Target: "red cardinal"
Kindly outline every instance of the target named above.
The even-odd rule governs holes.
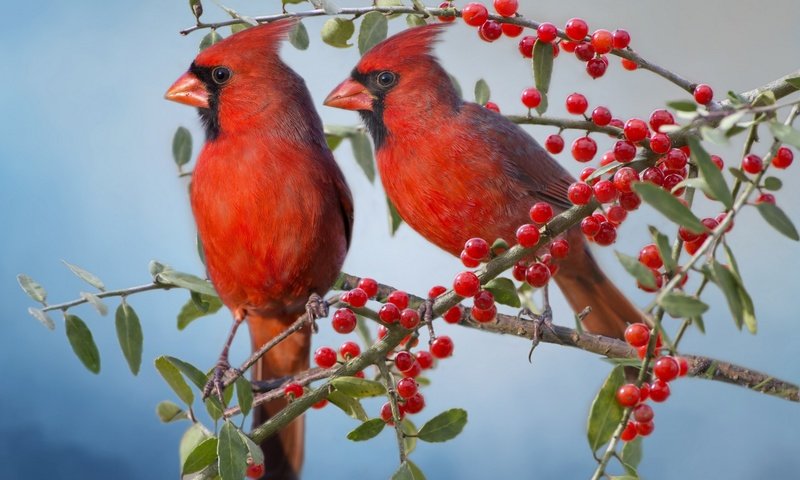
[[[403,219],[425,238],[454,255],[459,255],[467,239],[479,237],[491,242],[499,237],[513,243],[517,227],[530,221],[528,214],[531,206],[538,201],[548,201],[558,212],[570,208],[566,190],[574,180],[539,144],[518,126],[499,114],[460,98],[446,73],[431,53],[432,45],[443,30],[441,24],[409,29],[382,42],[365,54],[348,79],[334,89],[325,101],[326,105],[359,111],[374,140],[379,171],[387,194]],[[591,305],[592,313],[585,318],[587,330],[609,336],[622,337],[627,322],[640,320],[641,315],[604,274],[593,258],[580,231],[574,228],[568,234],[571,254],[562,261],[555,280],[576,313]]]
[[[197,107],[207,134],[192,177],[191,204],[206,259],[208,274],[224,304],[233,312],[235,326],[246,319],[249,324],[253,349],[259,348],[303,314],[310,294],[325,294],[337,277],[349,246],[353,219],[351,193],[326,143],[321,122],[302,78],[278,58],[278,47],[294,23],[287,20],[246,29],[202,51],[184,74],[169,89],[165,98]],[[273,479],[297,478],[303,460],[304,420],[298,419],[262,445],[265,454],[266,477]],[[252,375],[256,381],[296,374],[309,368],[310,328],[292,335],[261,358]],[[270,403],[254,413],[254,424],[261,423],[285,406],[284,399]]]

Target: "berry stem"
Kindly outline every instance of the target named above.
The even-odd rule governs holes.
[[[387,391],[387,397],[390,403],[394,422],[394,427],[396,434],[400,460],[400,464],[404,463],[407,459],[407,453],[405,449],[404,436],[402,429],[400,411],[397,401],[396,388],[394,378],[387,366],[385,361],[379,361],[376,364],[381,374],[382,379]]]
[[[620,137],[622,133],[622,129],[612,126],[599,126],[592,121],[584,120],[580,120],[564,119],[540,116],[535,116],[505,115],[508,119],[517,124],[543,125],[559,127],[561,130],[570,129],[592,132],[605,133],[616,137]]]

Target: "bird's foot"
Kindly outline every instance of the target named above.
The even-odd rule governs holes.
[[[213,393],[220,401],[224,406],[224,389],[236,381],[244,373],[240,370],[232,367],[229,363],[226,354],[225,358],[220,358],[215,367],[212,376],[206,384],[203,390],[203,400],[207,398]]]
[[[329,303],[324,299],[314,292],[309,297],[309,298],[306,304],[306,312],[308,321],[312,326],[314,333],[318,332],[318,328],[316,320],[327,317],[329,313]]]
[[[537,314],[526,308],[522,309],[517,315],[517,319],[520,320],[524,317],[526,317],[533,321],[532,342],[528,357],[529,362],[531,362],[534,349],[539,345],[543,333],[545,329],[550,331],[554,335],[556,335],[552,321],[552,311],[549,305],[547,305],[541,314]]]

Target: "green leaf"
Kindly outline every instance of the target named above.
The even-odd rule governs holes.
[[[248,435],[241,431],[239,431],[240,436],[247,448],[249,456],[253,459],[253,464],[264,464],[264,459],[263,452],[259,445],[256,444]]]
[[[192,13],[198,21],[203,12],[203,9],[202,4],[200,0],[189,0],[190,9]]]
[[[734,178],[738,179],[739,180],[744,183],[752,183],[752,180],[745,175],[740,169],[732,167],[729,167],[728,170]]]
[[[592,403],[587,426],[587,435],[590,448],[594,453],[610,440],[621,420],[623,415],[623,409],[616,400],[616,392],[625,381],[622,366],[617,366],[612,370]]]
[[[463,429],[467,422],[467,411],[459,408],[453,408],[442,413],[436,416],[424,424],[419,430],[417,439],[428,442],[444,442],[456,437]]]
[[[776,122],[771,122],[768,126],[775,137],[782,142],[793,146],[796,148],[800,148],[800,131],[797,130],[788,125],[786,125]]]
[[[179,446],[179,453],[180,465],[184,465],[189,454],[201,443],[207,438],[209,438],[207,431],[200,423],[193,423],[186,431],[182,437]]]
[[[412,421],[408,418],[404,418],[401,422],[401,427],[404,434],[403,440],[405,449],[407,454],[411,453],[415,450],[417,443],[417,437],[418,431],[416,427]]]
[[[625,443],[621,452],[621,459],[626,469],[626,470],[631,469],[633,471],[628,473],[635,473],[641,461],[643,453],[642,452],[642,436],[638,436],[633,440]]]
[[[489,291],[493,294],[495,301],[501,304],[518,308],[522,306],[513,281],[507,278],[499,277],[491,280],[484,287],[484,289]]]
[[[188,455],[182,466],[181,474],[186,475],[198,472],[202,470],[213,463],[217,460],[218,438],[210,437],[204,440],[195,447]]]
[[[388,29],[388,20],[383,14],[376,11],[372,11],[363,16],[359,30],[358,41],[359,54],[363,55],[373,47],[387,37]]]
[[[25,293],[32,299],[40,303],[45,304],[47,293],[41,285],[30,277],[24,274],[19,274],[17,277],[17,281]]]
[[[656,228],[652,226],[648,227],[653,238],[654,243],[658,250],[665,267],[666,271],[670,273],[676,270],[677,266],[672,256],[672,250],[669,244],[668,237],[662,233]]]
[[[382,383],[372,380],[363,379],[355,377],[336,377],[330,383],[340,392],[351,397],[356,398],[375,397],[386,393],[385,387]]]
[[[105,316],[108,312],[108,308],[97,295],[87,292],[80,292],[79,295],[81,298],[91,305],[97,310],[100,315]]]
[[[194,398],[193,393],[178,369],[166,356],[160,356],[155,361],[155,367],[170,387],[183,402],[190,407],[193,402]]]
[[[328,396],[328,400],[334,405],[339,408],[350,417],[363,422],[367,421],[368,417],[363,407],[359,401],[338,391],[332,391]]]
[[[172,148],[173,158],[176,164],[180,167],[186,164],[190,161],[192,150],[192,136],[188,129],[182,126],[179,126],[176,131],[173,138]]]
[[[402,463],[397,471],[392,475],[391,480],[425,480],[425,477],[422,471],[412,461],[407,459],[406,461]]]
[[[632,186],[633,190],[646,202],[669,219],[695,233],[703,233],[708,230],[693,213],[675,197],[658,186],[647,182],[634,182]]]
[[[781,189],[783,185],[782,181],[779,178],[770,176],[763,179],[763,185],[765,189],[772,191],[777,191]]]
[[[253,393],[250,381],[243,377],[239,377],[235,383],[238,404],[243,416],[247,416],[252,409],[253,399]]]
[[[214,396],[209,396],[203,401],[206,408],[206,410],[209,415],[215,422],[222,418],[223,412],[223,408],[221,403],[219,399]]]
[[[622,163],[614,161],[597,169],[589,175],[586,179],[587,182],[593,180],[602,176],[614,170],[623,165]]]
[[[330,150],[333,151],[340,145],[344,138],[340,136],[328,134],[326,133],[325,138],[326,136],[326,142]]]
[[[294,47],[299,50],[306,50],[309,46],[310,42],[308,32],[305,26],[302,22],[298,21],[292,29],[288,34],[288,39],[290,43]]]
[[[639,262],[637,258],[615,251],[615,253],[620,262],[627,272],[636,278],[639,283],[645,287],[653,289],[657,287],[656,280],[653,273],[650,268]]]
[[[157,274],[155,280],[159,283],[180,287],[203,294],[214,296],[218,296],[212,284],[208,281],[191,274],[176,271],[166,267],[164,270]]]
[[[204,316],[211,315],[220,310],[223,305],[220,299],[216,296],[201,294],[195,292],[191,292],[192,294],[190,299],[181,309],[177,317],[177,329],[182,330],[195,320]]]
[[[736,125],[737,122],[745,115],[746,111],[742,110],[738,110],[731,114],[726,116],[720,121],[718,126],[719,130],[726,132]]]
[[[381,418],[375,418],[364,422],[347,434],[347,438],[352,441],[364,441],[375,437],[381,432],[386,424]]]
[[[247,467],[247,458],[248,450],[246,445],[239,434],[238,430],[230,421],[226,420],[220,430],[217,448],[218,462],[219,472],[222,480],[241,480],[245,475]]]
[[[251,26],[245,23],[238,23],[230,26],[231,33],[234,34],[238,33],[250,27]]]
[[[785,79],[785,82],[789,84],[797,90],[800,90],[800,76],[795,76],[797,77],[793,77]]]
[[[715,283],[719,286],[725,296],[737,328],[741,329],[744,322],[743,307],[739,292],[738,281],[731,271],[723,265],[714,260],[712,265],[713,279]]]
[[[723,241],[723,246],[729,265],[731,272],[738,283],[740,300],[742,304],[742,312],[743,320],[745,325],[751,333],[755,334],[757,330],[757,321],[755,316],[754,305],[752,300],[744,285],[744,283],[738,268],[738,264],[730,247]]]
[[[346,48],[353,45],[347,42],[353,35],[355,27],[353,21],[340,18],[331,18],[325,22],[322,28],[321,33],[322,40],[326,43],[334,47],[341,48]]]
[[[214,44],[217,43],[224,38],[218,34],[216,30],[212,29],[208,34],[203,37],[199,46],[199,50],[202,51]]]
[[[366,134],[361,131],[350,136],[351,145],[355,159],[370,182],[374,184],[375,174],[375,164],[371,144]]]
[[[727,145],[729,141],[728,137],[723,130],[706,126],[700,126],[700,132],[701,136],[704,140],[709,141],[718,145]]]
[[[164,356],[164,358],[175,367],[197,387],[198,389],[203,390],[208,380],[208,376],[192,365],[184,361],[174,357],[168,356]]]
[[[690,148],[691,159],[697,165],[700,175],[705,181],[712,196],[723,203],[727,208],[731,208],[733,204],[733,199],[730,191],[720,171],[713,162],[708,154],[697,139],[693,137],[689,137],[687,141]]]
[[[101,291],[104,291],[105,289],[104,283],[95,275],[83,269],[64,260],[61,261],[70,269],[70,271],[74,274],[79,278],[89,284]]]
[[[55,330],[55,325],[53,321],[46,312],[40,309],[29,307],[27,312],[40,322],[46,327],[50,330]]]
[[[100,372],[100,357],[98,349],[95,343],[91,332],[85,323],[78,317],[74,315],[66,315],[66,334],[70,344],[75,354],[89,371],[96,374]]]
[[[448,76],[459,98],[463,98],[463,95],[461,87],[457,79],[452,75],[448,74]]]
[[[406,16],[406,22],[409,27],[415,27],[427,25],[424,19],[418,15],[410,14]]]
[[[553,61],[553,46],[549,43],[544,43],[538,40],[534,44],[532,59],[533,74],[535,86],[541,95],[541,103],[536,107],[536,111],[541,115],[545,113],[548,107],[548,93],[552,75]]]
[[[388,196],[386,198],[389,217],[390,234],[393,236],[403,222],[402,218],[396,208],[391,201]]]
[[[485,105],[489,101],[491,93],[487,82],[483,79],[479,79],[476,83],[474,89],[474,94],[475,102],[480,105]]]
[[[143,336],[140,321],[136,312],[124,300],[117,309],[115,317],[116,330],[119,343],[126,360],[131,371],[134,375],[138,374],[141,365],[141,361],[143,344]]]
[[[800,237],[797,230],[787,215],[777,206],[768,202],[764,202],[757,205],[758,211],[766,221],[769,224],[779,232],[791,239],[796,241],[800,241]]]
[[[756,107],[763,106],[767,106],[774,105],[777,100],[774,92],[770,90],[766,90],[759,93],[752,102],[752,106]]]
[[[173,402],[169,401],[161,401],[156,408],[156,412],[161,422],[166,423],[170,423],[177,420],[188,419],[187,413],[179,406]]]
[[[703,318],[702,316],[696,316],[698,317],[693,317],[690,319],[692,323],[696,326],[700,333],[705,334],[706,332],[704,323]]]
[[[697,103],[691,100],[677,100],[675,101],[667,102],[667,106],[677,111],[688,112],[697,112]]]
[[[709,309],[708,305],[696,298],[682,293],[670,292],[663,297],[659,303],[670,316],[677,318],[682,318],[695,317],[704,313]]]

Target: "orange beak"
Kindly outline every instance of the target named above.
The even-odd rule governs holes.
[[[372,105],[374,98],[362,84],[350,78],[349,78],[336,87],[327,97],[324,101],[324,105],[337,108],[360,111],[373,111]]]
[[[208,93],[202,81],[197,78],[192,72],[186,72],[169,88],[165,94],[165,99],[192,106],[202,108],[209,108],[208,97]]]

